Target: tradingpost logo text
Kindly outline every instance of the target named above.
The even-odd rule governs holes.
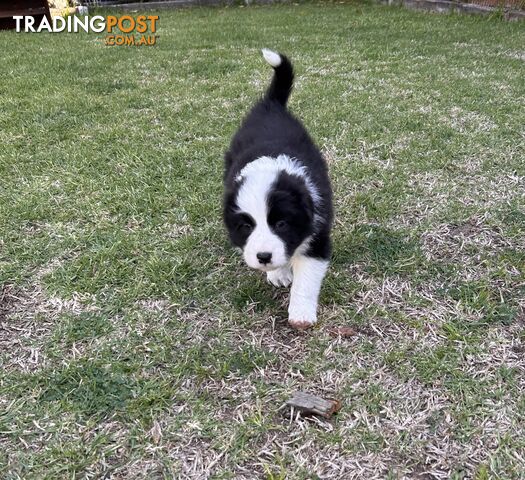
[[[128,15],[116,16],[112,15],[104,16],[96,15],[94,16],[70,16],[64,17],[56,16],[49,20],[45,16],[38,24],[33,16],[12,16],[16,23],[16,32],[35,33],[45,32],[56,33],[65,32],[76,33],[81,31],[99,33],[104,32],[108,33],[104,39],[105,44],[111,46],[130,46],[155,45],[157,38],[156,33],[159,19],[159,15],[144,15],[134,16]]]

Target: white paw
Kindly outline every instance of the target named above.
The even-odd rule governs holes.
[[[275,286],[279,286],[288,287],[292,281],[293,275],[290,267],[283,267],[281,268],[267,272],[267,281]]]
[[[307,329],[311,327],[315,324],[317,320],[316,311],[316,305],[308,305],[307,301],[304,305],[290,305],[288,312],[289,316],[288,322],[290,326],[294,328],[299,330],[303,330]]]

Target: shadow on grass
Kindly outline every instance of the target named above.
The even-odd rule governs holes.
[[[418,241],[412,238],[405,232],[374,225],[360,225],[348,233],[337,231],[334,236],[334,251],[332,263],[334,268],[346,267],[357,264],[364,265],[367,272],[374,275],[382,276],[386,274],[405,274],[412,273],[421,264],[422,256]]]

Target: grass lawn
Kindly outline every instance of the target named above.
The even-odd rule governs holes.
[[[101,34],[21,34],[0,31],[0,478],[385,479],[516,479],[525,477],[525,24],[505,23],[495,18],[426,14],[389,7],[350,3],[162,11],[156,47],[106,47]],[[266,86],[272,73],[259,54],[260,47],[276,48],[290,55],[297,68],[297,84],[289,105],[304,121],[329,162],[336,200],[333,262],[322,291],[319,325],[312,331],[301,335],[286,326],[287,291],[270,288],[262,275],[248,270],[227,242],[220,218],[222,155],[243,114]],[[329,422],[288,418],[278,408],[295,389],[342,399],[341,413]],[[351,338],[333,338],[330,328],[350,325],[357,333]]]

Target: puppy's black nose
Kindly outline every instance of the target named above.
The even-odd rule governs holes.
[[[272,257],[272,253],[268,252],[260,252],[255,255],[261,264],[266,264],[270,262]]]

